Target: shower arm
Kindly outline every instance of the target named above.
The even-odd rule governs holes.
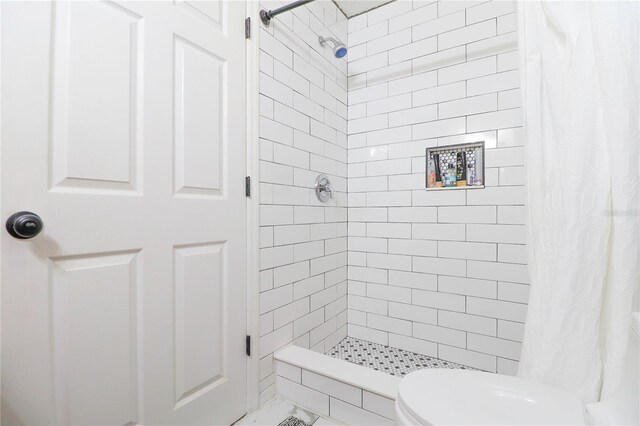
[[[274,17],[280,14],[296,8],[303,5],[315,0],[299,0],[286,5],[281,7],[277,9],[268,11],[263,8],[260,12],[260,16],[262,23],[266,26],[270,25],[270,20]]]

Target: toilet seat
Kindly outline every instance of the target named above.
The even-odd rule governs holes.
[[[552,424],[585,425],[585,408],[579,396],[572,392],[538,383],[509,376],[476,371],[447,369],[426,369],[411,373],[401,380],[396,404],[397,424],[416,425],[434,425],[468,424],[479,425],[485,424],[498,425]]]

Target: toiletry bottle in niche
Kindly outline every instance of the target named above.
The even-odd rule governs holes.
[[[435,186],[436,177],[435,170],[435,165],[434,160],[430,158],[428,162],[427,173],[427,187],[430,188],[434,188]]]
[[[440,163],[439,154],[434,154],[433,157],[434,164],[435,178],[435,187],[440,189],[443,185],[441,172],[440,167]]]
[[[454,163],[450,163],[447,168],[445,173],[444,184],[445,187],[452,187],[456,186],[457,176],[456,169],[453,164]]]
[[[465,152],[461,151],[457,153],[457,175],[456,186],[467,186],[467,170],[466,157]]]

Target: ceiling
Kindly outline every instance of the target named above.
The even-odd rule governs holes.
[[[333,0],[338,7],[346,16],[348,18],[358,15],[376,8],[387,3],[395,0]]]

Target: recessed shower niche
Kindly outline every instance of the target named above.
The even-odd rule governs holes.
[[[451,145],[427,148],[425,157],[426,165],[426,171],[425,186],[427,190],[468,189],[477,189],[484,188],[484,141],[472,143]]]

